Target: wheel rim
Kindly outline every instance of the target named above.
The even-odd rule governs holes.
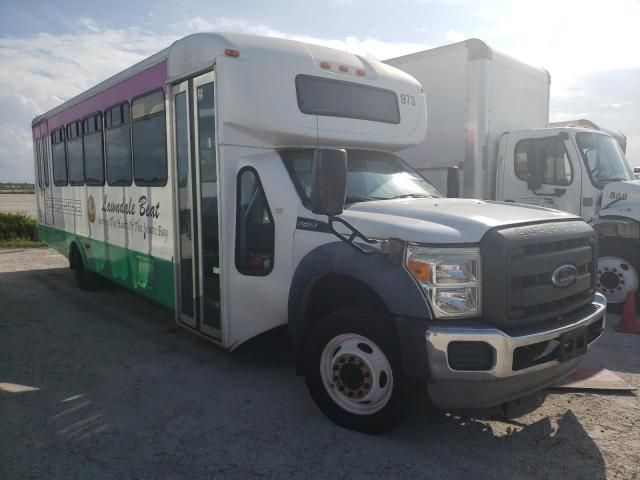
[[[603,257],[598,259],[597,289],[604,294],[609,303],[622,303],[629,292],[636,292],[638,285],[638,273],[631,263],[621,257]]]
[[[320,363],[320,372],[324,387],[331,399],[341,408],[351,413],[362,415],[370,415],[380,410],[388,403],[393,391],[393,373],[389,362],[383,351],[372,340],[357,334],[349,333],[336,336],[328,342],[322,352]]]

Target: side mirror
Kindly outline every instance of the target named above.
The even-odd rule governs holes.
[[[314,153],[314,157],[312,169],[311,190],[311,197],[312,211],[317,214],[326,215],[331,217],[338,215],[343,211],[346,193],[347,159],[347,154],[345,150],[339,149],[316,149]]]
[[[527,183],[528,189],[533,191],[537,190],[542,187],[543,183],[543,176],[541,172],[531,172],[527,178]]]

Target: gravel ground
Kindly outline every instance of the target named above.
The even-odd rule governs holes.
[[[36,198],[34,194],[0,194],[0,212],[7,213],[24,213],[37,219],[37,209]]]
[[[260,336],[231,354],[175,327],[171,312],[113,286],[91,294],[76,289],[65,259],[49,249],[29,250],[0,250],[0,479],[139,478],[373,478],[638,479],[640,475],[640,399],[634,394],[543,392],[502,408],[478,411],[450,412],[430,409],[424,395],[417,395],[403,425],[387,435],[367,436],[336,427],[323,416],[308,395],[303,378],[295,376],[291,347],[283,328]],[[615,333],[610,326],[617,321],[612,314],[604,337],[589,353],[585,363],[614,370],[635,386],[640,388],[640,336]]]

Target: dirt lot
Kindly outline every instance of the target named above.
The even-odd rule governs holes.
[[[303,379],[295,376],[291,349],[284,329],[265,334],[230,354],[175,327],[171,312],[114,287],[88,294],[76,289],[65,259],[48,249],[0,252],[0,479],[35,478],[279,478],[448,478],[563,479],[640,478],[640,399],[632,393],[627,395],[545,392],[500,409],[460,412],[431,411],[424,397],[419,395],[401,427],[384,436],[365,436],[336,427],[321,414],[308,395]],[[612,369],[640,388],[640,336],[617,334],[610,326],[618,320],[611,316],[605,336],[588,355],[586,363]]]
[[[33,194],[0,194],[0,212],[9,213],[24,213],[35,218],[37,217],[37,213],[36,196]]]

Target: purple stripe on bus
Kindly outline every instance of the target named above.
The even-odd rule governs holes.
[[[78,104],[59,113],[48,119],[48,131],[52,131],[58,127],[66,124],[72,121],[81,119],[88,115],[105,109],[119,103],[126,101],[131,102],[132,98],[149,91],[159,88],[163,88],[167,77],[167,63],[164,61],[115,85],[106,90],[101,92]]]

